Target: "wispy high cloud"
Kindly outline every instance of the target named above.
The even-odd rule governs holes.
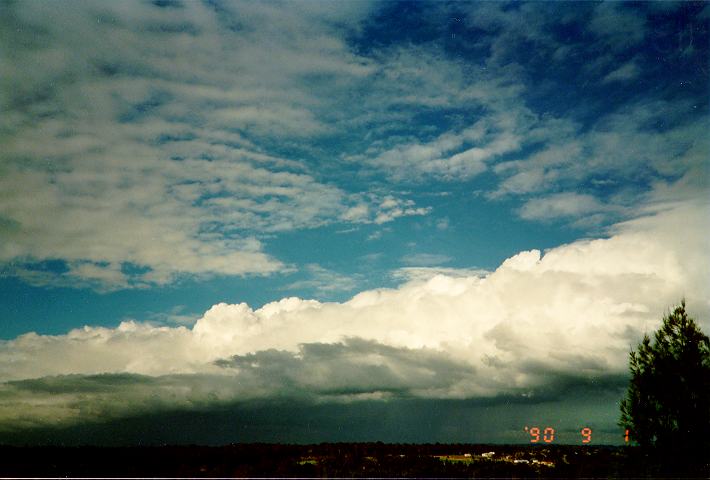
[[[420,179],[432,176],[450,180],[464,180],[486,170],[486,161],[490,161],[503,154],[515,151],[520,148],[520,142],[516,135],[505,127],[497,124],[506,120],[502,119],[499,121],[493,120],[491,125],[485,125],[489,122],[482,122],[457,133],[446,133],[426,143],[405,143],[378,154],[371,162],[375,165],[385,169],[396,179]]]
[[[619,5],[612,2],[604,2],[595,6],[590,24],[589,25],[589,30],[594,33],[610,47],[616,50],[621,50],[629,46],[638,44],[644,40],[646,33],[646,21],[642,14],[623,8]]]
[[[624,64],[610,72],[603,78],[602,83],[619,82],[629,81],[635,79],[639,76],[640,72],[640,68],[633,60]]]
[[[356,279],[352,276],[342,274],[328,269],[316,264],[308,264],[305,269],[307,272],[308,278],[294,282],[285,286],[283,289],[298,290],[306,289],[320,295],[336,292],[349,292],[354,290],[357,285]]]
[[[411,267],[429,267],[447,263],[453,259],[445,254],[421,253],[408,254],[402,258],[403,263]]]
[[[571,217],[576,218],[606,211],[607,207],[602,204],[593,196],[573,193],[561,193],[551,195],[547,197],[538,197],[531,200],[524,204],[520,211],[520,216],[525,219],[534,220],[545,220],[556,219],[562,217]]]
[[[662,101],[649,101],[630,105],[599,119],[592,129],[582,131],[569,122],[567,131],[557,131],[555,135],[549,135],[543,147],[530,154],[525,159],[508,161],[497,164],[494,169],[501,179],[498,189],[488,194],[490,198],[512,195],[536,195],[520,209],[521,217],[529,219],[547,219],[555,217],[573,217],[590,213],[619,214],[652,191],[655,183],[667,179],[675,179],[685,176],[694,177],[699,188],[706,184],[707,154],[710,150],[710,144],[701,133],[707,120],[696,115],[692,104],[681,102],[674,104]]]

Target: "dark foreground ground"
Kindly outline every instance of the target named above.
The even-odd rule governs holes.
[[[0,477],[391,477],[546,478],[651,478],[676,477],[710,478],[709,459],[703,459],[690,468],[688,460],[663,463],[644,456],[634,447],[612,447],[596,446],[427,444],[421,445],[369,443],[344,443],[316,445],[241,444],[218,447],[186,446],[124,447],[0,447]]]

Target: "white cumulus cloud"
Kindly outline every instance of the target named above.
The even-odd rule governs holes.
[[[86,327],[55,337],[30,333],[0,344],[0,378],[4,381],[70,374],[129,373],[156,376],[182,374],[242,376],[245,366],[243,359],[226,368],[228,358],[255,358],[248,370],[249,378],[274,374],[259,368],[259,359],[269,351],[300,359],[308,345],[342,344],[346,356],[350,339],[361,339],[379,353],[374,365],[389,365],[386,375],[408,376],[411,366],[397,367],[403,358],[432,355],[460,366],[462,373],[445,382],[433,382],[429,390],[420,375],[415,382],[417,395],[459,398],[496,395],[545,385],[551,375],[592,376],[625,372],[629,348],[658,325],[663,312],[684,297],[706,331],[710,323],[707,229],[710,217],[707,203],[684,203],[654,207],[647,215],[615,226],[610,238],[582,240],[546,251],[530,250],[511,257],[492,273],[479,272],[462,275],[432,272],[428,275],[415,275],[399,288],[364,291],[342,304],[287,298],[254,309],[245,304],[216,304],[190,328],[158,326],[127,320],[116,328]],[[324,373],[317,391],[328,391],[328,383],[337,380],[340,391],[345,387],[336,372]],[[260,382],[259,395],[272,395],[273,384]],[[244,394],[254,395],[247,380],[234,387]],[[341,365],[340,361],[323,366],[326,370]],[[393,363],[387,358],[392,354],[400,359]]]

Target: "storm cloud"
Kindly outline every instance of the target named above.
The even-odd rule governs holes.
[[[189,328],[126,322],[114,329],[88,326],[59,336],[24,335],[0,345],[2,388],[0,414],[5,432],[51,426],[110,421],[144,412],[154,415],[167,410],[203,410],[250,402],[292,399],[307,404],[421,400],[489,400],[495,404],[513,399],[531,404],[558,400],[568,385],[585,385],[604,395],[604,384],[612,384],[616,393],[626,371],[628,353],[643,334],[655,328],[667,306],[683,296],[707,329],[707,250],[702,248],[707,206],[675,205],[614,227],[611,237],[576,242],[544,252],[526,251],[508,259],[494,272],[474,276],[418,275],[397,289],[366,291],[341,304],[286,298],[254,310],[245,304],[216,304]],[[681,223],[687,232],[681,240],[674,233]]]
[[[0,327],[0,442],[181,442],[371,440],[414,441],[517,441],[528,421],[558,425],[563,436],[586,424],[617,442],[616,405],[624,389],[629,351],[682,297],[704,330],[710,330],[710,202],[707,73],[708,6],[700,3],[622,3],[230,2],[6,2],[0,7],[0,91],[0,301]]]

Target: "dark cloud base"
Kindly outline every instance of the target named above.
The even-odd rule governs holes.
[[[282,443],[358,442],[375,441],[398,443],[528,443],[530,438],[523,430],[524,426],[553,427],[556,431],[555,444],[581,444],[580,428],[593,428],[593,444],[623,444],[623,433],[616,424],[619,415],[618,402],[623,396],[626,380],[620,377],[611,377],[599,382],[575,382],[560,386],[556,393],[530,398],[501,397],[483,400],[405,399],[318,403],[289,399],[243,402],[196,410],[176,410],[142,414],[108,421],[0,432],[0,445],[103,445],[107,446],[172,444],[217,445],[258,442]]]

